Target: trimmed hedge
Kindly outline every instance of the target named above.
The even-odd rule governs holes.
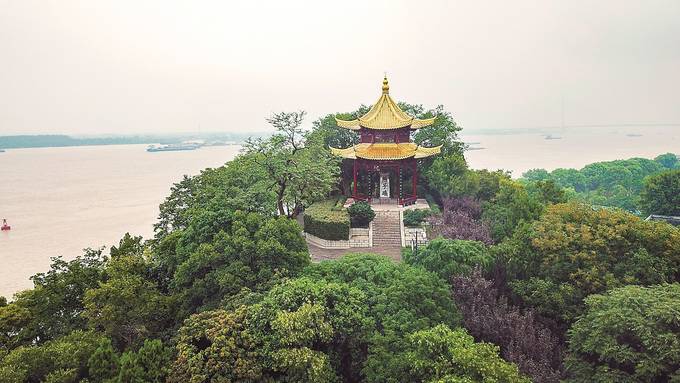
[[[369,227],[369,223],[375,218],[375,213],[369,203],[362,201],[358,201],[360,202],[356,202],[347,209],[350,219],[351,227],[365,228]]]
[[[349,215],[345,209],[340,209],[336,208],[337,200],[328,200],[315,203],[306,209],[304,215],[304,231],[317,237],[328,240],[349,240],[350,223]]]
[[[423,223],[425,219],[433,214],[433,211],[429,209],[413,209],[409,210],[405,210],[403,216],[403,221],[405,226],[410,227],[418,227]]]

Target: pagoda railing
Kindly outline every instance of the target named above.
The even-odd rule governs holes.
[[[403,206],[407,206],[415,204],[417,200],[417,196],[405,196],[399,200],[399,204]]]

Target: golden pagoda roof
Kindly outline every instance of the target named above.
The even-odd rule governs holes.
[[[330,148],[332,153],[337,156],[350,159],[362,158],[372,160],[399,160],[413,157],[417,159],[431,156],[440,153],[442,147],[440,146],[430,148],[417,145],[414,143],[410,142],[408,143],[361,143],[345,149]]]
[[[382,91],[382,95],[366,114],[354,120],[348,121],[336,118],[337,126],[352,130],[358,130],[364,128],[381,130],[396,129],[408,127],[412,129],[418,129],[430,125],[435,122],[436,117],[425,119],[418,119],[404,112],[393,99],[389,96],[389,85],[386,76],[383,81]]]

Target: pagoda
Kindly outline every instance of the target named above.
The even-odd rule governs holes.
[[[384,77],[381,96],[365,115],[350,121],[336,119],[338,127],[356,131],[360,134],[360,143],[348,148],[330,148],[333,154],[353,161],[353,177],[352,196],[355,201],[371,201],[376,198],[385,202],[395,202],[403,206],[414,204],[417,198],[418,160],[440,153],[441,147],[423,147],[411,142],[411,133],[418,129],[424,128],[434,123],[436,117],[425,119],[418,119],[404,112],[390,96],[388,80]]]

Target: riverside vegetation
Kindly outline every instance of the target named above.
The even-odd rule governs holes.
[[[305,112],[275,114],[269,121],[278,131],[273,136],[249,141],[240,155],[225,165],[179,181],[161,207],[154,238],[147,240],[127,234],[111,249],[89,249],[71,261],[54,258],[50,270],[32,277],[35,288],[17,293],[10,301],[0,300],[0,382],[478,382],[663,382],[680,381],[680,230],[664,222],[643,221],[637,213],[677,214],[680,186],[677,157],[668,153],[653,160],[636,159],[589,165],[582,170],[529,171],[521,180],[512,180],[506,172],[468,169],[457,134],[460,129],[442,106],[429,111],[421,106],[402,104],[404,110],[419,117],[439,116],[435,125],[414,135],[417,143],[444,145],[441,156],[421,162],[421,191],[434,201],[433,210],[407,217],[411,226],[426,223],[436,239],[415,251],[405,250],[402,263],[371,254],[354,254],[335,260],[312,264],[296,217],[308,208],[329,216],[348,232],[351,218],[342,206],[344,192],[350,189],[347,165],[329,155],[327,146],[346,147],[356,138],[335,126],[332,114],[315,121],[310,132],[300,128]],[[352,215],[357,226],[372,218],[370,210],[360,205]],[[326,224],[311,220],[318,233],[333,232]],[[364,106],[341,117],[355,117],[366,111]]]

